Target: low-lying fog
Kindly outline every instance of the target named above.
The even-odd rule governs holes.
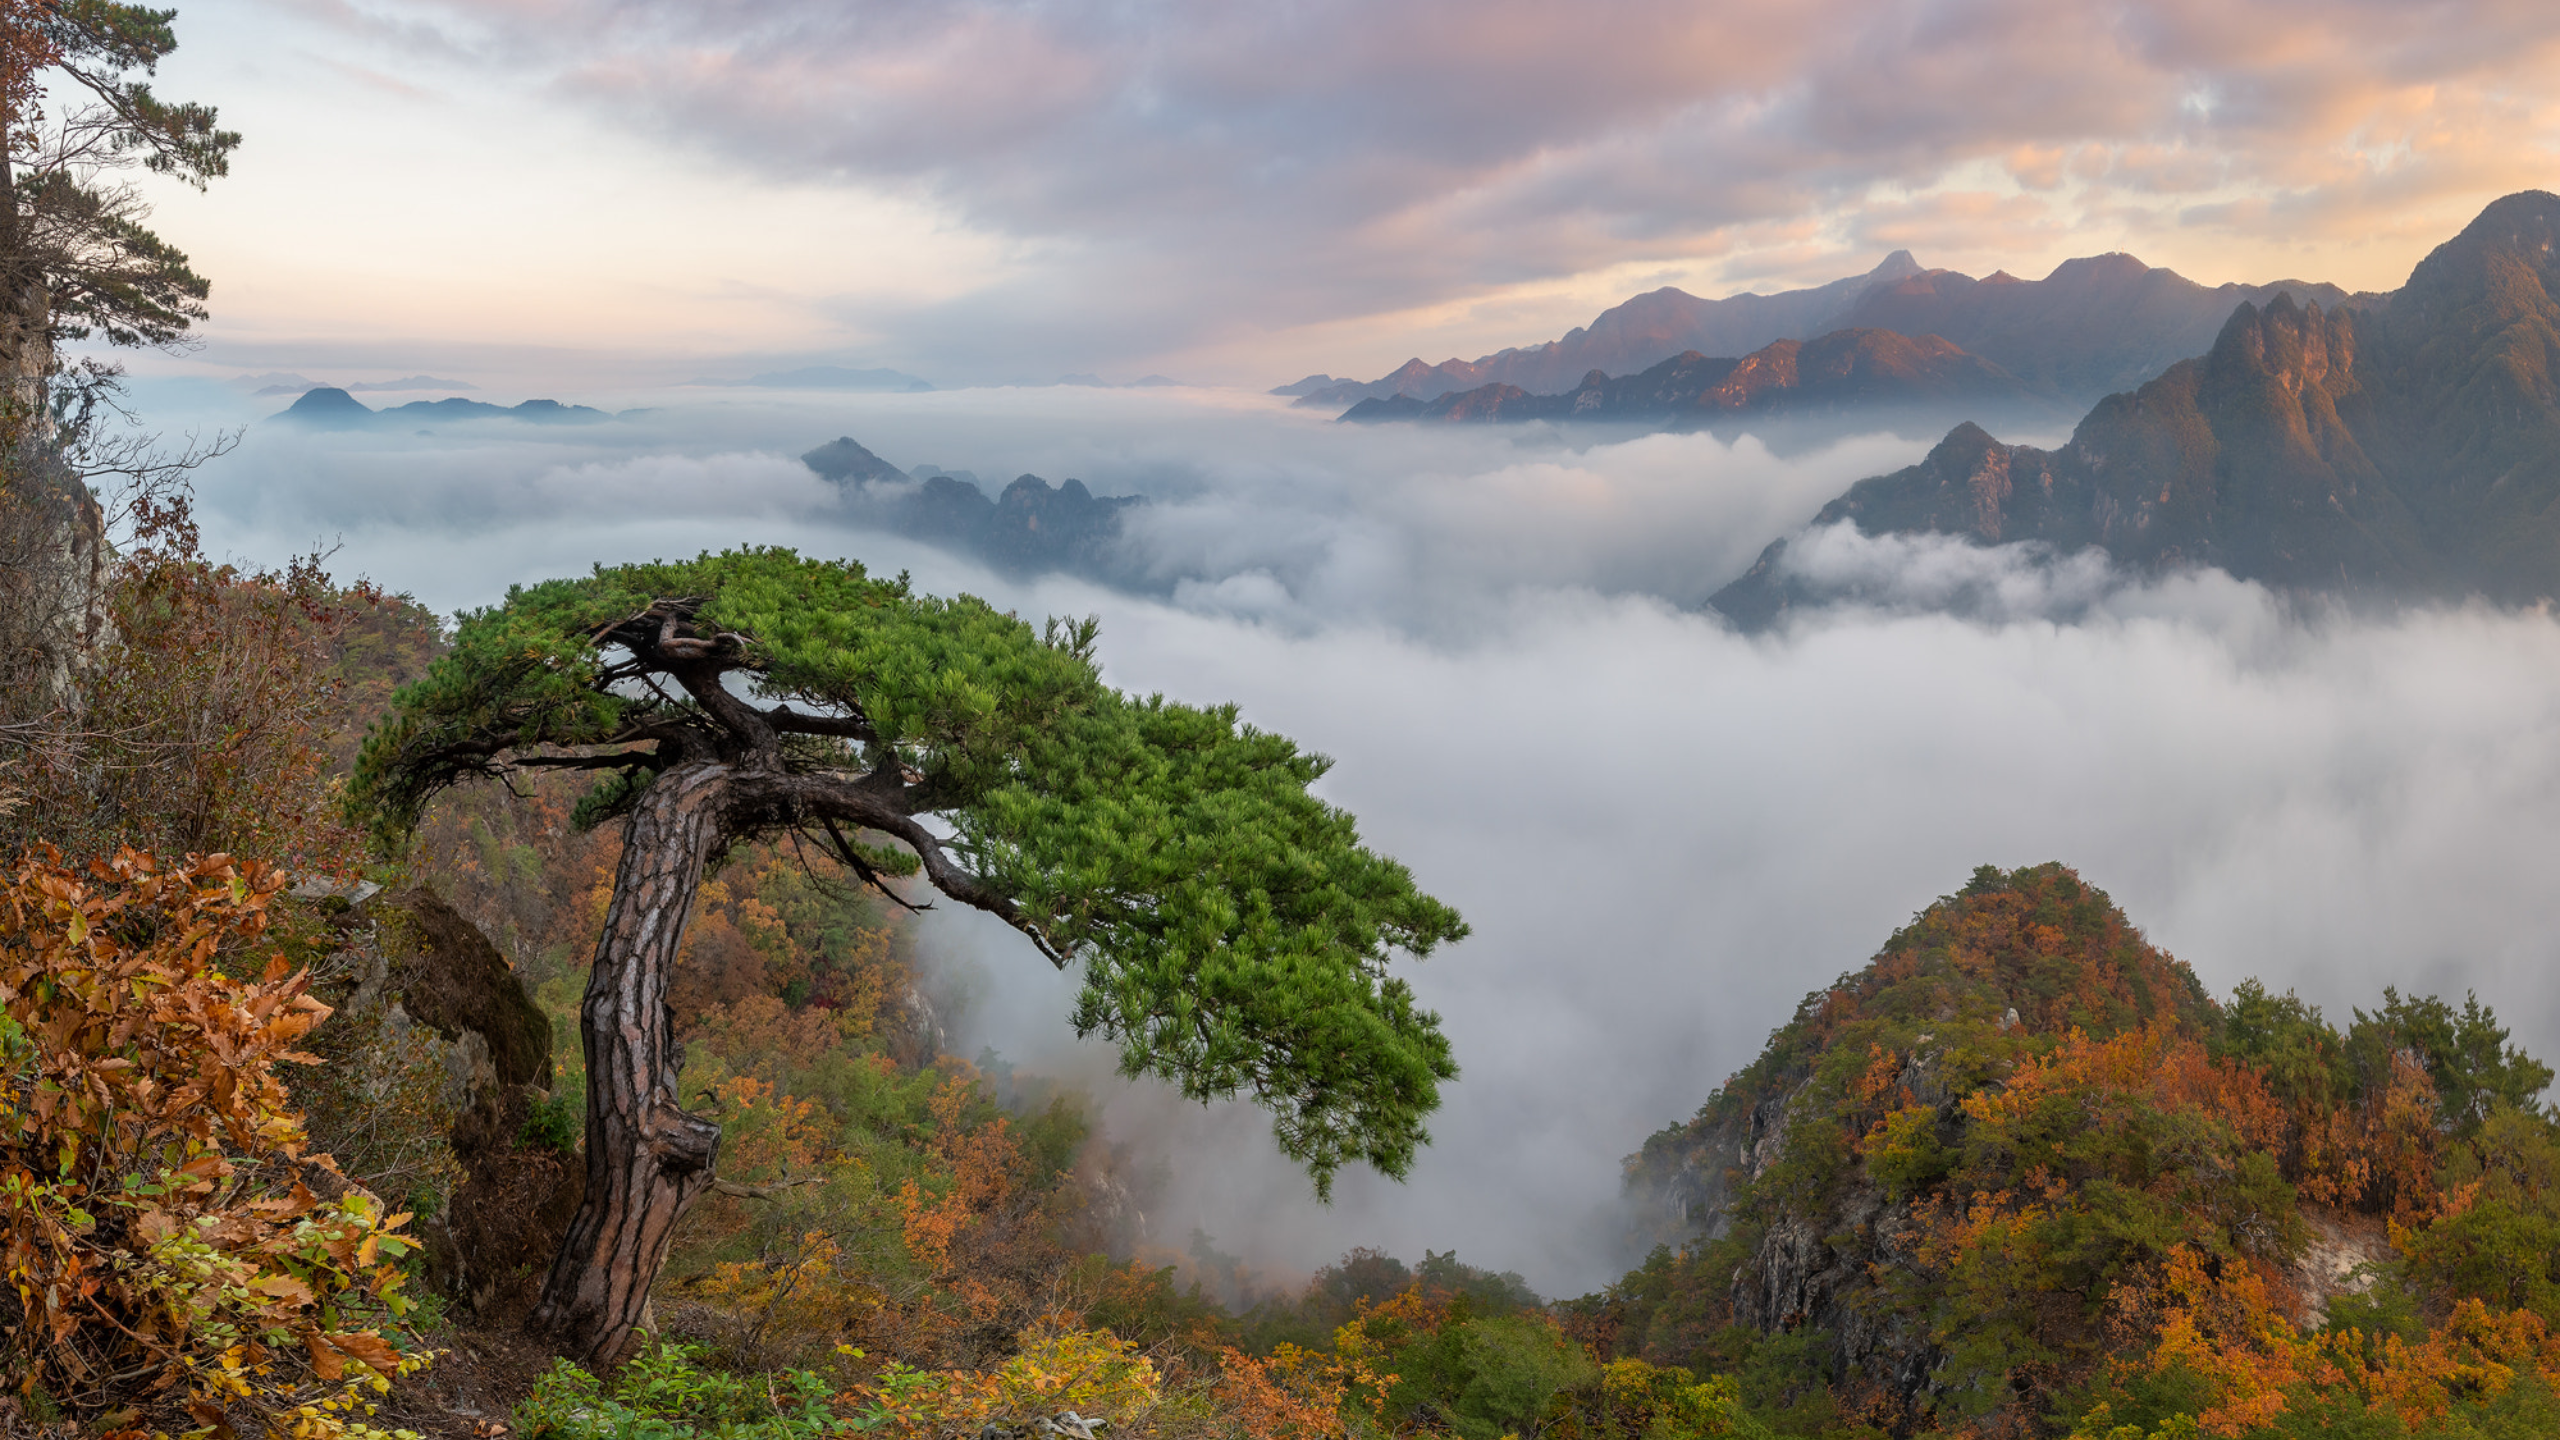
[[[2342,1013],[2388,984],[2457,996],[2474,987],[2538,1054],[2560,1055],[2560,625],[2547,613],[2442,608],[2383,618],[2288,614],[2264,592],[2214,575],[2136,585],[2102,567],[1829,536],[1818,563],[1898,581],[1867,593],[1977,593],[1976,619],[1871,610],[1819,614],[1782,637],[1745,639],[1690,608],[1850,480],[1914,460],[1932,437],[1863,436],[1779,458],[1755,442],[1666,435],[1570,448],[1547,430],[1340,427],[1257,396],[1178,391],[1026,390],[853,397],[691,392],[621,399],[660,409],[610,426],[549,431],[503,422],[427,435],[297,434],[262,425],[198,481],[208,547],[259,561],[338,542],[337,563],[446,609],[495,601],[510,581],[744,542],[780,542],[984,595],[1027,614],[1099,612],[1108,678],[1125,688],[1241,703],[1247,716],[1337,758],[1323,790],[1475,925],[1473,937],[1412,972],[1464,1066],[1408,1185],[1348,1174],[1328,1208],[1276,1157],[1259,1111],[1193,1108],[1108,1079],[1109,1054],[1073,1041],[1062,1022],[1071,986],[998,927],[934,918],[953,984],[973,997],[958,1043],[1092,1083],[1112,1134],[1168,1167],[1156,1238],[1181,1249],[1195,1227],[1273,1273],[1303,1272],[1354,1246],[1448,1250],[1567,1295],[1606,1283],[1623,1267],[1617,1164],[1657,1127],[1687,1117],[1809,990],[1864,962],[1896,925],[1984,863],[2070,862],[2220,992],[2254,974]],[[1142,598],[1059,577],[1017,583],[914,541],[847,530],[797,453],[847,433],[895,463],[973,470],[994,491],[1019,471],[1155,498],[1130,529],[1171,582]],[[237,403],[162,384],[141,397],[163,425]]]

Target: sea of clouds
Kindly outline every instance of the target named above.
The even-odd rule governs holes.
[[[497,601],[509,583],[739,543],[787,543],[1039,614],[1100,614],[1106,675],[1124,688],[1220,701],[1337,759],[1321,789],[1474,925],[1473,937],[1410,971],[1464,1066],[1408,1183],[1350,1173],[1325,1207],[1277,1156],[1258,1111],[1183,1105],[1160,1086],[1123,1084],[1063,1023],[1072,987],[999,926],[940,911],[926,922],[945,990],[968,1000],[955,1044],[1089,1084],[1109,1134],[1164,1177],[1150,1217],[1158,1240],[1181,1249],[1195,1228],[1274,1275],[1301,1274],[1353,1247],[1450,1250],[1564,1295],[1606,1284],[1626,1263],[1618,1163],[1654,1129],[1689,1116],[1809,991],[1862,964],[1900,923],[1984,864],[2071,863],[2220,993],[2251,975],[2343,1014],[2391,985],[2456,997],[2475,988],[2538,1054],[2560,1053],[2560,625],[2549,613],[2451,606],[2365,616],[2293,604],[2215,573],[2142,579],[2083,557],[1818,533],[1794,562],[1869,599],[1741,636],[1698,605],[1853,479],[1914,461],[1934,436],[1861,435],[1787,452],[1702,435],[1577,439],[1542,428],[1339,427],[1259,395],[1043,389],[876,396],[673,393],[618,398],[652,413],[582,430],[495,424],[423,433],[309,434],[261,423],[198,481],[209,548],[254,561],[336,545],[335,563],[447,610]],[[848,529],[835,493],[791,457],[843,433],[894,461],[972,470],[996,487],[1022,471],[1150,497],[1128,526],[1145,585],[1119,591],[1063,576],[1010,578],[916,541]],[[143,396],[152,414],[215,423],[243,412],[213,391],[168,386]]]

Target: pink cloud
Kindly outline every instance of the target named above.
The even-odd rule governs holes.
[[[399,0],[366,24],[397,23],[678,145],[793,181],[838,177],[930,195],[974,227],[1066,245],[1092,312],[1079,322],[1098,344],[1175,349],[1216,323],[1309,324],[1461,297],[1517,280],[1710,254],[1741,230],[1815,218],[1861,240],[1924,235],[1960,260],[2115,215],[2139,233],[2216,230],[2242,246],[2371,241],[2374,205],[2402,205],[2406,222],[2442,230],[2470,206],[2552,174],[2560,123],[2538,99],[2560,56],[2560,12],[2518,0],[2156,0],[1811,0],[1783,7],[1737,0],[1322,0],[1246,7],[1149,0],[1085,7],[1016,0]],[[2020,192],[1996,205],[1880,199],[1976,186],[1981,174],[2012,176]]]

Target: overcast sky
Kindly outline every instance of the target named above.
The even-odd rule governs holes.
[[[204,195],[166,192],[158,223],[217,283],[204,363],[384,379],[425,369],[556,389],[816,361],[903,368],[945,384],[1053,378],[1067,370],[1266,386],[1310,370],[1374,376],[1415,352],[1435,360],[1549,338],[1630,293],[1672,283],[1705,295],[1831,280],[1907,246],[1926,264],[2036,276],[2068,257],[2121,248],[2209,283],[2299,277],[2383,289],[2493,197],[2552,182],[2560,11],[2534,0],[1852,0],[1308,0],[1250,5],[1171,0],[184,0],[165,90],[214,103],[247,138],[232,176]]]

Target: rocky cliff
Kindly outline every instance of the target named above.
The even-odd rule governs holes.
[[[1082,481],[1071,478],[1056,487],[1038,475],[1020,475],[991,500],[973,477],[923,467],[912,477],[848,437],[840,437],[801,456],[812,471],[842,487],[847,508],[869,522],[974,555],[1003,570],[1020,575],[1058,569],[1102,578],[1115,575],[1122,511],[1143,501],[1137,496],[1096,497]]]
[[[2327,308],[2283,294],[2234,309],[2208,352],[2095,405],[2060,450],[2004,445],[1976,426],[1959,427],[1918,466],[1858,483],[1819,512],[1815,525],[1852,521],[1865,533],[1949,533],[1987,544],[2029,539],[2066,549],[2091,546],[2138,568],[2208,565],[2283,588],[2391,596],[2483,595],[2516,603],[2560,594],[2560,259],[2560,197],[2530,191],[2501,200],[2416,267],[2406,285],[2380,306]],[[1712,603],[1742,624],[1765,624],[1818,594],[1788,568],[1783,539]]]

